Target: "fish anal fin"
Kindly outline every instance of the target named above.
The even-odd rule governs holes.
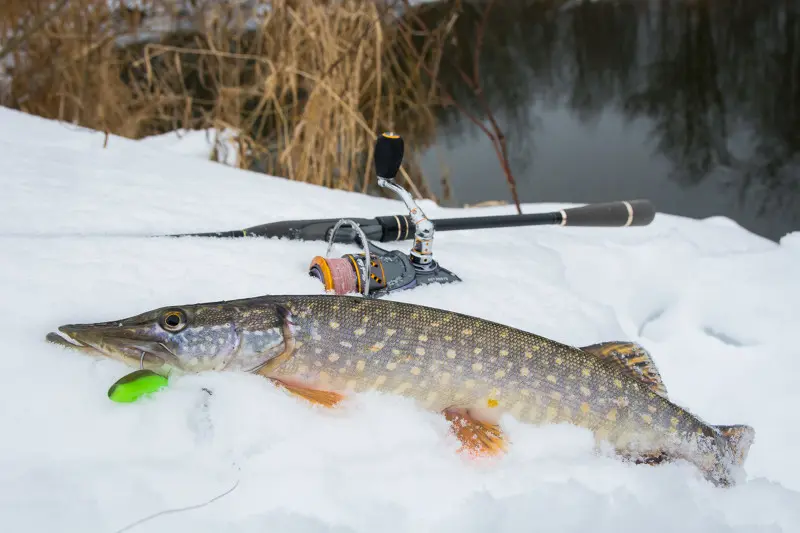
[[[453,432],[462,444],[460,452],[475,457],[500,455],[507,451],[507,442],[499,425],[479,420],[470,415],[467,409],[451,408],[443,411],[444,416],[450,423]]]
[[[731,449],[735,463],[739,466],[743,465],[749,453],[750,448],[755,439],[755,430],[751,426],[740,424],[738,425],[717,425],[715,427],[726,441]]]
[[[627,373],[645,384],[654,392],[667,399],[667,391],[656,365],[647,350],[637,343],[611,341],[581,347],[580,349],[594,355],[603,360],[615,363]]]
[[[645,451],[629,450],[617,450],[616,453],[624,460],[639,465],[643,465],[654,466],[672,462],[675,458],[663,451],[659,450],[649,450]]]
[[[328,391],[316,389],[293,383],[272,378],[274,382],[296,396],[303,398],[309,402],[331,408],[341,402],[346,396],[333,391]]]
[[[640,454],[632,459],[637,464],[643,464],[653,466],[671,462],[673,460],[670,456],[663,452],[655,451],[657,452],[653,452]]]

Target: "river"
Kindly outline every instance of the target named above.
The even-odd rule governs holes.
[[[539,0],[495,3],[487,19],[479,75],[487,101],[507,139],[511,164],[521,202],[597,202],[648,197],[659,211],[699,218],[725,215],[756,234],[775,240],[800,227],[800,2],[784,0],[673,1],[657,0],[574,2]],[[512,201],[499,160],[487,136],[461,111],[452,107],[440,111],[436,142],[421,158],[430,187],[443,205],[464,205],[490,200]],[[466,4],[454,28],[455,36],[442,63],[442,84],[463,109],[489,124],[478,99],[457,71],[472,75],[476,29],[484,4]],[[424,17],[431,21],[448,15],[452,2],[438,2]]]

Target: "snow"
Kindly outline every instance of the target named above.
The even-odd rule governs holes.
[[[711,423],[747,423],[757,432],[746,466],[747,481],[730,489],[713,488],[687,463],[638,468],[593,451],[589,433],[571,426],[528,427],[507,418],[502,424],[514,443],[508,455],[496,461],[471,462],[459,456],[445,420],[401,398],[371,394],[352,397],[335,412],[308,406],[252,375],[210,373],[181,378],[153,398],[128,406],[107,400],[107,387],[130,370],[115,362],[90,358],[44,342],[45,334],[61,324],[117,319],[163,305],[245,297],[262,294],[322,293],[322,286],[306,274],[311,257],[325,254],[325,244],[255,239],[155,239],[152,234],[233,229],[281,219],[377,216],[405,212],[401,203],[264,176],[206,160],[199,134],[186,136],[186,147],[169,137],[136,141],[113,137],[103,150],[104,135],[0,108],[0,149],[4,157],[0,202],[0,318],[0,522],[6,531],[106,533],[122,530],[140,532],[457,532],[800,531],[800,414],[800,344],[795,330],[800,316],[800,231],[775,243],[753,235],[725,218],[693,220],[659,214],[651,227],[622,229],[537,227],[438,233],[433,247],[438,260],[464,278],[462,284],[419,288],[390,298],[460,311],[519,327],[574,345],[620,339],[640,342],[651,351],[672,399]],[[431,218],[513,213],[511,206],[445,210],[428,201],[420,203]],[[136,522],[159,512],[198,505],[234,489],[208,505]],[[524,212],[547,211],[569,204],[531,204]]]
[[[139,143],[162,149],[167,149],[177,154],[199,157],[208,160],[215,156],[216,160],[230,166],[238,167],[239,159],[239,145],[236,139],[236,131],[229,129],[220,130],[209,128],[198,130],[180,130],[141,139]]]

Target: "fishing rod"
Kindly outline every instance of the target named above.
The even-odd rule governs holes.
[[[404,157],[404,139],[393,133],[382,133],[376,141],[374,158],[378,184],[400,196],[410,214],[366,219],[336,219],[278,222],[232,232],[200,234],[194,236],[237,237],[252,235],[308,240],[326,240],[328,244],[326,255],[312,258],[308,273],[322,282],[326,290],[337,294],[360,293],[367,297],[380,297],[397,290],[405,290],[426,284],[461,282],[457,275],[441,266],[433,257],[434,231],[448,231],[519,226],[542,225],[619,227],[648,225],[654,218],[656,212],[649,201],[639,200],[594,204],[546,213],[518,215],[472,217],[429,220],[408,191],[396,183],[395,178]],[[334,242],[354,243],[362,247],[363,252],[359,254],[346,254],[337,258],[329,256]],[[389,242],[405,240],[413,237],[413,244],[409,252],[386,250],[369,241]]]
[[[634,200],[592,204],[550,212],[512,215],[501,215],[431,219],[437,231],[453,231],[548,225],[584,227],[611,227],[644,226],[653,221],[655,210],[648,200],[638,199]],[[238,238],[249,237],[284,238],[292,240],[315,241],[327,241],[340,218],[330,218],[272,222],[243,229],[217,232],[174,234],[169,237],[190,237]],[[412,217],[408,215],[389,215],[372,218],[358,218],[350,219],[357,223],[367,237],[378,242],[394,242],[412,239],[416,230]],[[358,235],[352,228],[345,228],[335,237],[338,243],[354,243]]]
[[[172,237],[201,237],[224,238],[261,237],[309,241],[329,241],[333,235],[336,243],[356,243],[361,236],[380,242],[394,242],[415,238],[418,231],[416,225],[420,220],[433,225],[437,231],[453,231],[526,226],[549,225],[584,227],[612,227],[645,226],[653,221],[656,212],[651,202],[642,199],[591,204],[544,213],[448,218],[429,220],[426,216],[415,217],[415,213],[423,214],[421,209],[406,190],[396,183],[395,177],[401,165],[404,153],[404,140],[394,133],[383,133],[376,141],[374,160],[379,185],[396,193],[404,202],[409,210],[410,215],[391,215],[372,218],[349,218],[352,224],[338,232],[333,231],[342,218],[278,221],[230,231],[192,233],[166,235]]]
[[[646,199],[590,204],[551,212],[526,214],[430,219],[437,231],[455,231],[528,226],[553,225],[576,227],[611,227],[644,226],[650,224],[654,218],[655,212],[653,205]],[[176,237],[242,238],[247,237],[285,238],[291,240],[316,241],[328,241],[340,218],[281,221],[272,222],[243,229],[216,232],[175,234],[167,236]],[[395,242],[412,239],[417,231],[411,215],[389,215],[372,218],[352,218],[367,238],[380,242]],[[348,226],[336,234],[336,243],[355,243],[359,234]],[[392,182],[394,186],[400,188],[396,183]]]

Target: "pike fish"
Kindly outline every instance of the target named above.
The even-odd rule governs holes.
[[[164,374],[227,371],[256,373],[308,401],[332,407],[349,395],[371,390],[410,397],[422,407],[446,416],[466,453],[495,456],[508,450],[509,441],[499,423],[505,412],[520,421],[536,425],[567,423],[591,430],[599,447],[606,442],[623,460],[649,464],[683,460],[695,465],[706,479],[718,486],[732,486],[739,477],[756,432],[748,425],[710,425],[670,400],[657,368],[645,348],[633,343],[611,341],[580,347],[563,344],[526,331],[456,312],[387,300],[327,295],[278,295],[159,308],[129,318],[103,323],[64,325],[46,336],[51,342]]]

